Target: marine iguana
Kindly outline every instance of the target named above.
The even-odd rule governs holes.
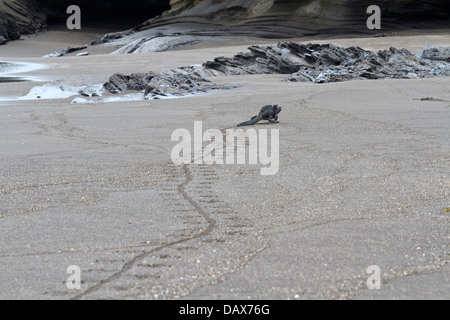
[[[258,115],[251,118],[251,120],[242,123],[237,126],[239,127],[244,126],[253,125],[261,121],[262,120],[267,120],[273,123],[278,123],[278,114],[282,111],[282,107],[278,105],[267,105],[262,108]]]

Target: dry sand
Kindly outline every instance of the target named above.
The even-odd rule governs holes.
[[[81,105],[70,104],[71,99],[55,100],[0,102],[0,230],[1,299],[343,299],[450,299],[449,236],[449,214],[444,211],[449,205],[449,137],[450,79],[357,81],[324,85],[287,83],[283,75],[216,77],[215,82],[241,84],[240,89],[181,99]],[[88,43],[93,34],[73,36],[58,32],[9,44],[1,49],[1,60],[43,63],[48,67],[32,74],[50,80],[77,75],[89,76],[103,82],[114,72],[132,73],[194,64],[222,55],[231,56],[254,42],[203,45],[182,51],[133,55],[107,55],[113,48],[90,48],[91,55],[86,57],[39,58],[44,54],[69,46]],[[260,176],[260,166],[240,165],[207,166],[201,165],[173,166],[170,155],[175,143],[170,140],[172,132],[179,128],[193,129],[194,121],[203,121],[204,128],[227,129],[255,114],[263,105],[276,103],[284,107],[279,124],[261,124],[255,128],[280,129],[280,172],[274,176]],[[369,49],[404,47],[414,51],[425,45],[450,45],[448,33],[394,37],[321,41],[345,46],[356,45]],[[0,84],[0,96],[23,96],[37,83]],[[72,265],[81,267],[81,290],[68,290],[66,268]],[[381,290],[368,290],[366,269],[374,264],[381,268]],[[432,96],[435,101],[421,101]]]

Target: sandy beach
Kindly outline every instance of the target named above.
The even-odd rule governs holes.
[[[105,83],[113,73],[154,72],[203,62],[219,56],[232,56],[254,44],[276,44],[278,40],[229,41],[195,46],[176,51],[113,56],[114,47],[88,47],[89,56],[68,55],[58,58],[42,58],[46,54],[71,46],[84,45],[100,37],[102,32],[93,30],[80,33],[56,30],[35,37],[9,43],[0,48],[0,61],[23,62],[43,65],[42,69],[19,75],[37,77],[39,82],[0,83],[0,183],[0,284],[0,299],[401,299],[450,299],[449,234],[449,165],[450,77],[439,77],[426,79],[355,81],[325,84],[287,82],[285,75],[218,76],[211,80],[219,84],[237,84],[238,88],[178,99],[81,104],[71,104],[72,99],[10,100],[3,98],[26,96],[33,87],[72,77],[84,77],[88,83]],[[260,165],[174,165],[171,159],[173,131],[183,128],[193,132],[194,121],[202,121],[204,129],[224,130],[250,118],[268,103],[284,106],[278,124],[257,124],[256,129],[278,129],[280,134],[280,166],[277,175],[261,176]],[[422,31],[391,34],[384,38],[293,39],[300,42],[330,43],[340,46],[358,46],[368,50],[404,48],[414,52],[426,45],[450,46],[449,31]],[[370,290],[367,285],[369,266],[378,266],[381,271],[381,290]],[[81,271],[81,289],[67,288],[68,266],[78,266]]]

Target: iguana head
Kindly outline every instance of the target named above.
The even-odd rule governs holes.
[[[282,111],[282,107],[278,105],[274,105],[273,108],[276,113],[277,114],[278,114]]]

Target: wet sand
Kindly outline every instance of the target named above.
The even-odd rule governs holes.
[[[445,210],[449,205],[449,115],[450,101],[449,78],[404,80],[356,81],[323,85],[285,82],[282,75],[215,77],[214,82],[241,84],[237,89],[181,99],[78,105],[70,104],[71,99],[0,102],[0,231],[1,299],[416,299],[449,299],[450,274],[448,252],[449,217]],[[1,49],[1,60],[43,63],[48,67],[31,74],[43,79],[54,80],[77,75],[103,81],[115,72],[132,73],[195,64],[219,56],[231,56],[256,42],[203,45],[182,51],[131,55],[107,55],[113,48],[89,48],[91,55],[83,57],[40,58],[45,54],[71,46],[86,44],[91,34],[69,37],[62,32],[11,43]],[[265,104],[283,105],[279,124],[261,124],[255,128],[280,129],[280,170],[276,176],[260,176],[260,166],[242,165],[197,165],[173,166],[171,133],[180,127],[193,131],[194,121],[203,121],[204,128],[226,129],[250,118]],[[449,35],[431,34],[380,38],[321,40],[344,46],[357,45],[366,49],[405,48],[415,51],[426,45],[450,46]],[[25,96],[32,87],[45,82],[0,83],[0,96]],[[381,268],[382,290],[368,290],[366,269],[374,264]],[[68,290],[66,269],[72,265],[81,267],[81,290]]]

